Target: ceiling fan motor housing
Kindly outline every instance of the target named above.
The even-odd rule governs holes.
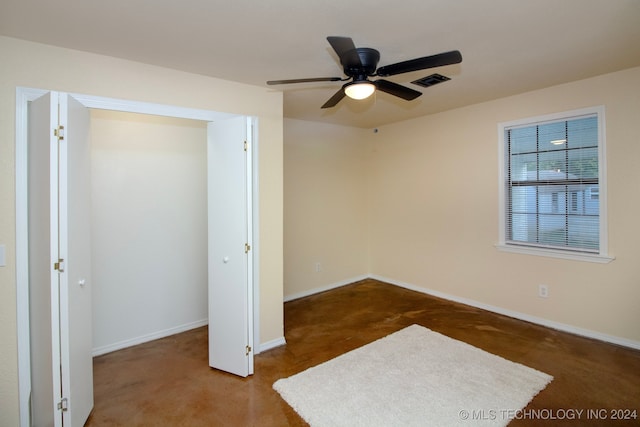
[[[341,60],[345,75],[356,78],[374,75],[380,58],[380,54],[378,50],[370,48],[356,48],[355,50],[345,55]]]

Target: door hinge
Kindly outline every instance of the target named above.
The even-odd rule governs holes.
[[[54,137],[55,135],[58,139],[58,141],[64,140],[64,126],[61,126],[61,125],[54,129]]]
[[[64,272],[64,259],[59,259],[57,263],[56,261],[54,264],[54,270],[56,270],[60,272]]]
[[[63,412],[68,410],[68,400],[67,398],[63,398],[59,403],[58,401],[57,408],[58,410],[63,411]]]
[[[246,152],[248,149],[248,144],[246,140],[244,142],[244,151]]]
[[[245,243],[245,253],[247,253],[251,250],[251,246],[247,243]]]
[[[245,351],[246,349],[246,354],[245,354],[247,357],[252,350],[251,346],[248,346],[247,344]]]

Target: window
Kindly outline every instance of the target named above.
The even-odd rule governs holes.
[[[541,255],[592,260],[599,257],[611,261],[606,255],[606,216],[604,175],[604,109],[599,107],[499,124],[501,158],[500,181],[500,249]]]

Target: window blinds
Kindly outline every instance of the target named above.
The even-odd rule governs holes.
[[[569,119],[510,128],[505,128],[506,178],[506,243],[511,244],[598,253],[599,249],[600,212],[599,183],[598,117],[594,114]]]

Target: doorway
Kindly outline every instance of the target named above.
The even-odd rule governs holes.
[[[27,130],[28,122],[27,107],[29,102],[40,97],[49,91],[18,88],[17,93],[16,154],[17,238],[16,251],[17,255],[18,331],[20,404],[21,425],[28,425],[30,417],[29,408],[31,389],[31,374],[29,316],[29,289],[28,214],[28,190],[27,167],[28,163],[27,142]],[[230,119],[231,115],[214,112],[151,104],[117,100],[76,94],[71,96],[85,107],[90,108],[130,112],[207,121],[208,122],[218,122]],[[252,304],[252,300],[258,289],[256,276],[252,276],[250,284],[253,290],[247,294],[247,302],[252,309],[250,315],[253,315],[253,322],[258,322],[257,306]],[[248,338],[251,342],[258,341],[258,329],[251,321],[248,328],[251,334]],[[252,203],[251,208],[249,225],[258,219],[257,203]],[[249,263],[251,267],[257,256],[255,249],[258,242],[253,242],[254,251]],[[257,162],[251,160],[248,168],[251,173],[257,166]],[[256,198],[256,192],[251,191],[251,195]],[[258,176],[254,173],[249,176]],[[254,151],[257,146],[252,146]]]
[[[205,121],[103,110],[91,109],[92,253],[93,299],[93,355],[96,356],[207,324],[207,127]]]

